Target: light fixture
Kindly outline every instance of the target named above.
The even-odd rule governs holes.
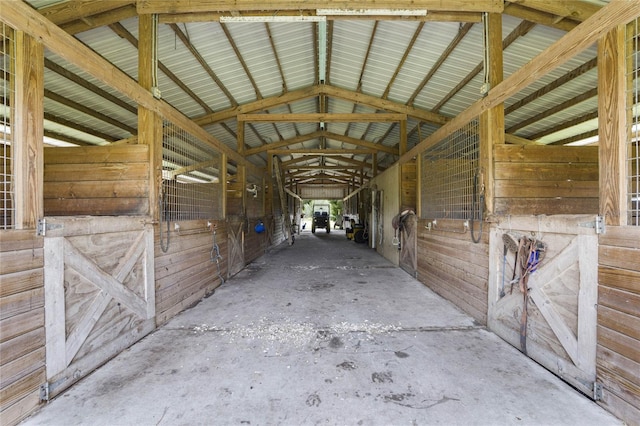
[[[370,16],[426,16],[428,10],[400,9],[317,9],[315,13],[319,16],[347,16],[351,15]]]
[[[291,15],[266,15],[264,16],[220,16],[219,21],[222,23],[247,22],[326,22],[326,17],[324,16]]]

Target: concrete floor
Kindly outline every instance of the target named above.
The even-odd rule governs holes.
[[[454,307],[368,248],[345,239],[344,231],[310,233],[308,229],[296,238],[295,246],[280,245],[242,271],[197,306],[181,314],[64,393],[22,424],[31,425],[420,425],[428,424],[461,425],[613,425],[622,423]]]

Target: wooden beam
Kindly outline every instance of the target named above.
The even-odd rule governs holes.
[[[15,91],[12,95],[11,103],[14,107],[15,117],[12,123],[13,145],[13,157],[14,177],[12,181],[15,213],[14,229],[35,229],[38,220],[44,216],[43,201],[44,168],[43,135],[43,107],[42,96],[44,85],[44,68],[43,64],[44,52],[43,44],[19,29],[15,34],[16,45],[15,56]]]
[[[252,85],[257,98],[258,99],[262,99],[263,97],[256,82],[255,81],[249,69],[232,36],[226,25],[222,23],[219,24],[223,31],[237,58],[244,70],[247,77]]]
[[[466,77],[455,86],[445,97],[440,100],[432,110],[432,111],[437,113],[442,107],[480,73],[484,68],[484,63],[480,62],[472,71],[468,73]],[[506,50],[515,40],[527,34],[535,25],[533,22],[523,21],[502,41],[502,50]]]
[[[471,29],[474,24],[469,23],[462,26],[459,30],[456,36],[449,44],[439,57],[438,59],[418,86],[409,99],[407,104],[412,106],[416,98],[446,60]]]
[[[183,82],[160,61],[158,61],[158,69],[160,70],[171,80],[186,93],[197,103],[201,106],[206,113],[213,113],[212,109]],[[109,26],[117,35],[128,41],[138,50],[138,41],[121,23],[116,23]]]
[[[239,104],[236,100],[206,61],[188,38],[177,25],[173,24],[168,25],[174,32],[185,46],[191,53],[194,58],[199,62],[201,66],[207,73],[230,101],[233,106],[237,106]]]
[[[505,108],[505,115],[507,115],[527,104],[535,100],[557,88],[582,75],[592,69],[597,68],[597,57],[596,57],[572,70],[559,78],[530,94],[518,101]]]
[[[125,6],[134,4],[135,0],[111,0],[107,1],[101,0],[68,0],[66,1],[57,3],[51,6],[38,9],[39,13],[50,21],[59,26],[72,21],[78,20],[98,14],[111,11]]]
[[[582,22],[589,18],[598,11],[600,10],[600,6],[583,1],[566,1],[544,0],[516,0],[515,2],[522,6],[564,18],[569,18],[578,22]]]
[[[134,2],[132,4],[108,11],[79,19],[58,26],[71,35],[73,35],[103,26],[107,26],[124,20],[138,16]]]
[[[336,123],[361,122],[390,122],[406,120],[406,114],[380,113],[374,113],[370,114],[364,113],[359,114],[341,113],[309,113],[305,114],[240,114],[236,117],[238,121],[253,122],[265,122],[269,123],[276,122],[331,122]]]
[[[46,68],[54,72],[80,86],[96,94],[133,114],[137,114],[137,108],[118,98],[110,93],[91,83],[75,74],[51,60],[45,57],[44,62],[45,68]]]
[[[599,135],[599,131],[600,130],[597,129],[589,131],[560,140],[552,142],[546,145],[564,145],[579,141]]]
[[[325,156],[330,155],[363,154],[371,154],[377,151],[370,149],[295,149],[291,150],[281,149],[277,149],[275,150],[270,150],[267,152],[271,155],[289,155],[293,154]]]
[[[444,11],[487,12],[500,13],[504,10],[503,0],[449,0],[445,2],[441,0],[362,0],[346,2],[342,0],[320,0],[306,1],[302,3],[289,0],[272,0],[268,2],[257,0],[236,0],[232,2],[225,0],[193,0],[189,1],[171,0],[138,0],[137,4],[138,14],[189,13],[216,12],[224,11],[235,12],[260,10],[277,12],[288,10],[300,10],[302,4],[306,10],[315,9],[412,9],[410,10],[425,9],[429,11]]]
[[[468,108],[410,150],[399,159],[400,164],[410,161],[425,150],[439,142],[488,109],[503,102],[511,96],[564,63],[594,43],[602,36],[618,25],[625,24],[640,15],[640,2],[631,2],[617,1],[609,4],[573,30],[554,43],[495,87],[491,89],[485,97],[475,102]]]
[[[536,140],[541,138],[552,134],[589,121],[598,118],[598,109],[592,111],[570,120],[565,121],[549,128],[529,136],[529,139]]]
[[[298,144],[309,140],[316,139],[322,137],[324,133],[321,131],[317,131],[312,133],[298,136],[280,141],[271,143],[258,147],[246,149],[245,156],[249,156],[275,149],[286,147],[286,146]],[[239,122],[238,125],[241,126],[243,122]]]
[[[320,87],[316,85],[285,93],[281,95],[262,99],[255,101],[222,111],[211,113],[194,119],[194,122],[201,126],[204,126],[228,120],[235,119],[237,115],[245,114],[257,111],[260,111],[313,97],[318,96],[320,92]]]
[[[438,11],[431,10],[426,15],[418,16],[369,15],[365,16],[351,15],[326,15],[327,21],[332,22],[338,20],[364,20],[387,21],[400,20],[404,22],[412,21],[425,22],[433,21],[438,22],[472,22],[476,23],[481,22],[481,12]],[[173,23],[206,22],[212,22],[219,21],[221,17],[232,16],[273,16],[273,11],[253,10],[254,11],[233,12],[233,14],[228,12],[206,12],[165,14],[159,15],[159,23]],[[278,16],[317,16],[315,10],[297,10],[295,11],[278,11]]]
[[[49,99],[82,113],[119,128],[133,135],[137,133],[136,129],[130,126],[124,124],[108,115],[99,112],[92,108],[87,107],[80,103],[64,97],[50,90],[44,89],[44,96]]]
[[[537,142],[537,141],[524,138],[515,135],[509,134],[505,134],[505,142],[509,144],[520,145],[541,145],[541,143]]]
[[[379,143],[375,143],[347,136],[325,131],[322,135],[328,139],[335,140],[354,145],[372,149],[384,152],[395,155],[398,155],[398,151],[396,148],[385,146]],[[407,122],[404,120],[400,122]]]
[[[340,88],[330,85],[325,85],[321,87],[322,93],[328,96],[338,98],[356,103],[362,104],[373,107],[377,109],[384,110],[407,115],[408,116],[422,121],[440,124],[446,123],[449,119],[448,117],[428,111],[380,98]]]
[[[593,88],[564,102],[520,122],[512,126],[505,131],[508,133],[513,133],[520,129],[521,129],[561,111],[571,107],[594,97],[598,96],[598,88]]]
[[[494,168],[494,146],[505,144],[504,119],[504,104],[498,104],[480,114],[479,127],[480,138],[477,191],[476,197],[480,200],[480,195],[484,192],[485,205],[478,208],[484,210],[484,215],[491,215],[494,211],[494,187],[495,183]],[[502,14],[487,14],[484,21],[485,31],[488,36],[484,46],[489,68],[485,70],[486,80],[490,87],[494,87],[503,81],[503,48],[505,44],[502,40]],[[529,31],[524,27],[523,31]]]
[[[50,49],[64,59],[141,105],[158,113],[162,116],[185,130],[218,151],[227,154],[229,159],[241,164],[247,163],[244,158],[215,138],[184,115],[165,102],[154,98],[152,94],[140,87],[137,82],[111,64],[99,55],[53,24],[23,2],[3,2],[0,20],[14,28],[23,30],[46,45]],[[248,167],[254,168],[259,173],[259,169],[249,163]]]
[[[50,113],[44,112],[44,119],[52,122],[78,131],[99,138],[103,139],[108,142],[112,142],[118,140],[118,138],[112,136],[112,135],[97,131],[93,128],[76,123],[58,116],[56,116]]]
[[[303,166],[289,165],[291,166],[283,167],[284,169],[293,170],[359,170],[365,166],[329,166],[325,165],[307,166]]]
[[[504,14],[512,16],[538,24],[568,32],[574,29],[579,23],[579,22],[569,19],[560,19],[558,16],[521,6],[515,3],[509,3],[505,5]]]

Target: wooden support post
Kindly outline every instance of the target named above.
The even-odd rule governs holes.
[[[244,121],[238,121],[237,124],[237,151],[239,154],[244,156],[245,152],[245,142],[244,137],[245,123]]]
[[[238,165],[237,168],[236,180],[240,187],[242,192],[242,205],[241,209],[242,215],[246,217],[247,197],[247,178],[246,167],[243,165]]]
[[[266,178],[266,182],[268,189],[265,199],[265,211],[273,215],[273,196],[274,192],[273,171],[273,155],[269,154],[267,156]]]
[[[625,30],[624,26],[618,26],[601,38],[598,44],[598,54],[599,148],[600,214],[605,217],[605,225],[622,226],[627,224],[626,182],[626,141],[625,62],[625,43],[624,38]]]
[[[138,144],[149,145],[149,198],[150,214],[154,220],[158,220],[160,216],[159,200],[162,187],[162,143],[163,137],[162,120],[160,116],[152,110],[138,105]],[[139,30],[138,59],[138,82],[141,87],[151,92],[155,83],[154,75],[156,74],[153,48],[155,44],[154,40],[156,36],[156,24],[152,15],[140,15],[138,20]]]
[[[399,155],[402,156],[407,150],[407,121],[405,118],[404,120],[400,120],[399,125],[400,138],[399,141]]]
[[[483,112],[480,116],[479,128],[480,134],[480,155],[478,191],[484,188],[485,202],[485,215],[493,214],[494,208],[494,162],[493,157],[494,145],[505,144],[504,121],[504,104],[501,103]],[[485,72],[487,77],[488,89],[494,87],[503,81],[502,20],[502,16],[498,14],[487,14],[484,22],[487,38],[485,45],[487,59]]]
[[[227,155],[224,153],[220,153],[220,168],[219,177],[221,185],[221,202],[222,204],[220,214],[222,220],[226,219],[227,215],[227,184],[228,180],[227,177]]]
[[[44,88],[44,46],[33,38],[21,31],[16,31],[15,72],[15,93],[11,103],[14,113],[14,119],[12,123],[13,142],[15,229],[35,229],[38,219],[44,217],[43,198],[43,174],[44,165],[43,158],[44,112],[43,108]]]

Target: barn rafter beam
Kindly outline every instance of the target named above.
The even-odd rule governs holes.
[[[107,1],[99,0],[69,0],[61,2],[39,9],[38,12],[47,19],[59,26],[73,21],[85,19],[97,14],[107,13],[119,8],[135,4],[135,0],[111,0]]]
[[[521,6],[556,16],[562,18],[568,18],[578,22],[582,22],[589,18],[602,8],[600,6],[584,1],[551,1],[529,0],[517,0],[513,2]]]
[[[271,0],[267,2],[259,0],[236,0],[232,2],[224,0],[212,0],[204,2],[197,2],[181,0],[139,0],[137,3],[138,13],[145,14],[216,12],[224,11],[231,12],[253,11],[257,10],[270,11],[297,11],[301,9],[301,3],[288,0]],[[503,0],[449,0],[445,2],[441,0],[360,0],[354,8],[358,9],[396,9],[440,11],[456,11],[501,13],[504,8]],[[304,9],[310,10],[325,9],[345,9],[345,2],[341,0],[313,0],[304,2]]]
[[[197,103],[202,107],[205,113],[209,114],[213,113],[212,109],[198,96],[180,79],[166,66],[160,61],[158,61],[158,68],[171,80],[186,93]],[[122,38],[128,41],[138,50],[138,41],[121,23],[116,23],[108,26],[109,28]]]
[[[593,120],[598,118],[598,110],[596,110],[586,113],[575,118],[570,120],[565,121],[549,128],[534,134],[529,135],[529,139],[536,140],[554,133],[559,132],[574,126],[582,124],[588,121]]]
[[[44,89],[44,96],[49,99],[66,106],[79,112],[95,118],[105,123],[107,123],[113,126],[121,129],[133,135],[137,133],[137,129],[127,125],[105,114],[99,112],[92,108],[87,107],[78,102],[72,100],[58,94],[48,89]]]
[[[594,97],[598,96],[598,88],[596,87],[585,92],[557,105],[531,117],[516,124],[505,130],[508,133],[513,133],[521,129],[546,118],[557,113]]]
[[[505,116],[522,107],[532,102],[548,93],[597,67],[597,57],[596,57],[570,71],[561,77],[548,84],[505,108]]]
[[[51,60],[45,57],[44,60],[44,66],[48,69],[84,88],[92,92],[130,112],[133,114],[137,115],[137,108],[134,106],[120,99],[108,92],[82,78]]]
[[[443,106],[450,100],[484,69],[484,63],[480,62],[476,67],[443,98],[442,98],[431,111],[438,113]],[[520,37],[524,36],[530,31],[531,31],[536,24],[528,21],[523,21],[503,40],[502,47],[503,51]]]
[[[425,15],[412,16],[376,15],[326,15],[325,17],[329,24],[338,20],[371,20],[384,21],[401,20],[404,22],[410,21],[427,22],[431,21],[440,22],[472,22],[476,23],[481,22],[482,16],[481,12],[449,11],[437,11],[431,10]],[[159,15],[159,23],[213,22],[218,21],[222,18],[230,16],[273,17],[273,11],[255,10],[252,11],[247,10],[239,12],[205,12],[183,13],[169,13]],[[316,10],[305,9],[292,11],[282,10],[278,10],[278,16],[294,16],[298,17],[303,16],[317,16]]]
[[[568,32],[572,30],[580,23],[571,19],[564,18],[548,13],[522,6],[513,2],[505,4],[504,14],[512,16],[521,19],[537,23],[538,24]]]
[[[264,122],[268,123],[277,122],[336,122],[342,123],[355,122],[392,122],[406,120],[406,115],[397,113],[302,113],[298,114],[239,114],[236,119],[240,122]]]
[[[225,34],[225,35],[229,44],[234,52],[253,88],[256,95],[257,99],[262,99],[263,97],[253,76],[249,69],[249,68],[244,59],[244,58],[236,44],[226,24],[222,23],[218,23]]]
[[[407,103],[409,105],[413,105],[417,97],[422,91],[427,84],[450,55],[471,29],[473,27],[473,23],[468,23],[461,26],[456,36],[449,44],[432,67],[412,94]]]
[[[207,73],[224,94],[233,106],[237,106],[238,103],[233,96],[206,61],[197,49],[191,42],[185,33],[180,28],[177,24],[169,24],[169,26],[201,66],[203,70]]]

